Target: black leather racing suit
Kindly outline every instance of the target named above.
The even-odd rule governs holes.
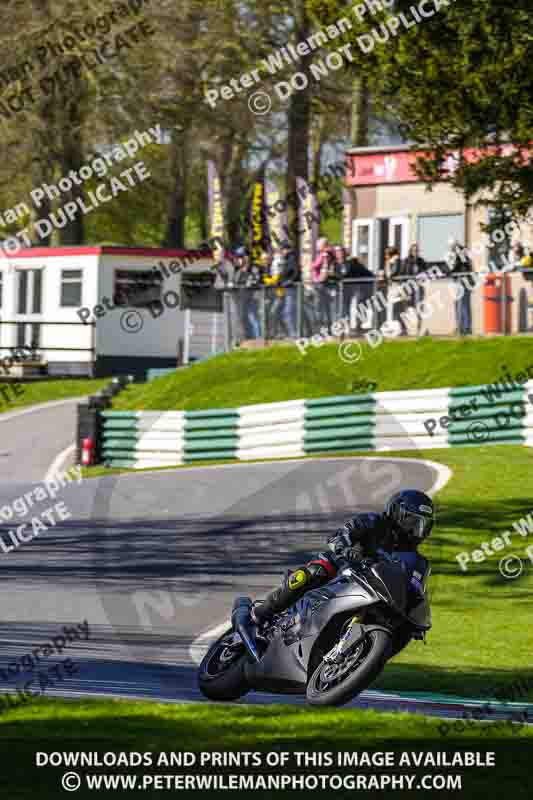
[[[286,610],[311,589],[315,589],[335,577],[338,568],[337,557],[341,556],[355,562],[364,558],[373,556],[378,548],[390,553],[396,550],[416,552],[416,545],[395,529],[390,520],[382,514],[374,513],[362,513],[353,517],[328,540],[328,550],[319,554],[302,567],[288,574],[281,586],[273,590],[260,605],[254,606],[253,613],[256,622],[260,623]]]

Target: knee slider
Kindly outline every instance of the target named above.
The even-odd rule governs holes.
[[[292,572],[287,579],[287,586],[292,591],[298,591],[310,585],[311,581],[311,575],[307,566]]]

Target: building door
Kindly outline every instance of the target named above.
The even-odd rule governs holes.
[[[388,220],[388,247],[394,247],[399,251],[400,257],[402,260],[407,257],[409,248],[409,217],[393,217]]]
[[[35,315],[42,315],[43,289],[43,268],[37,269],[16,269],[16,278],[17,295],[16,302],[16,346],[20,348],[24,347],[39,348],[41,344],[41,330],[40,319],[35,320]]]
[[[376,221],[372,219],[356,219],[353,223],[352,252],[352,256],[357,257],[360,262],[366,267],[372,271],[376,271],[375,254],[375,227]]]

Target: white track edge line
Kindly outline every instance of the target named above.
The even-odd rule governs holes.
[[[44,478],[44,482],[53,480],[58,473],[61,472],[61,468],[70,456],[76,449],[76,444],[73,443],[67,447],[56,456],[48,469]]]

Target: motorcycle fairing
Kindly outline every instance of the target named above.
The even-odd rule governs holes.
[[[307,669],[310,655],[317,638],[334,616],[344,613],[354,613],[360,608],[373,604],[379,599],[373,590],[361,579],[350,571],[350,577],[341,575],[321,588],[307,592],[289,611],[281,622],[259,663],[245,665],[245,675],[250,686],[259,691],[272,691],[286,693],[305,693],[307,681]]]

